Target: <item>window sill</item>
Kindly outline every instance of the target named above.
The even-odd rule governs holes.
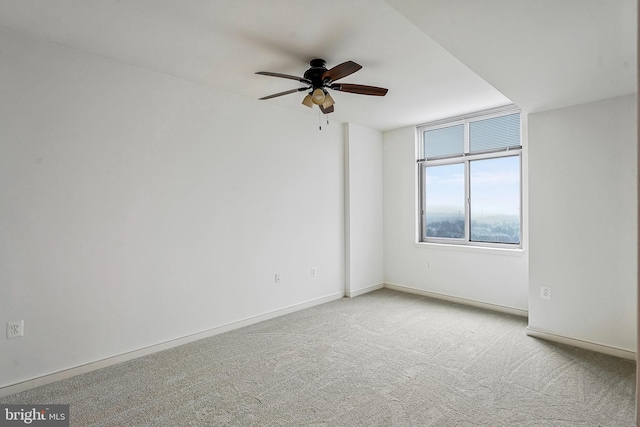
[[[520,257],[524,256],[525,250],[522,248],[511,248],[495,247],[479,246],[455,244],[419,242],[414,242],[415,247],[422,249],[455,251],[460,252],[482,253],[487,254],[505,256],[513,256]]]

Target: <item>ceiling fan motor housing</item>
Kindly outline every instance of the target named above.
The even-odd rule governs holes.
[[[314,59],[310,61],[310,68],[304,73],[304,77],[312,82],[313,89],[319,88],[323,88],[325,85],[325,83],[322,79],[323,74],[327,71],[326,65],[326,61],[322,59]]]

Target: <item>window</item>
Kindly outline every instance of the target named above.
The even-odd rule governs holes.
[[[420,241],[425,242],[484,246],[521,247],[521,205],[521,121],[519,108],[512,107],[425,125],[418,128],[419,139],[419,203]]]

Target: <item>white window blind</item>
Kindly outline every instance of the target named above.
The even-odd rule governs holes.
[[[470,147],[469,152],[474,153],[488,151],[492,151],[520,146],[520,114],[511,114],[492,118],[469,122],[469,137]]]
[[[424,150],[426,158],[445,157],[445,156],[460,155],[464,152],[464,124],[457,125],[436,129],[424,131]]]

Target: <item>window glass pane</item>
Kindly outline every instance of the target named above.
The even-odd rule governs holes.
[[[424,152],[426,158],[449,156],[463,153],[464,147],[464,124],[458,125],[432,130],[424,131]]]
[[[430,166],[425,168],[425,236],[430,237],[453,238],[465,238],[465,210],[464,206],[465,196],[464,163],[456,164],[437,166]]]
[[[478,152],[520,146],[520,114],[509,115],[471,122],[469,124],[469,134],[470,152]]]
[[[470,233],[472,241],[520,244],[520,156],[511,156],[482,160],[470,161]]]

